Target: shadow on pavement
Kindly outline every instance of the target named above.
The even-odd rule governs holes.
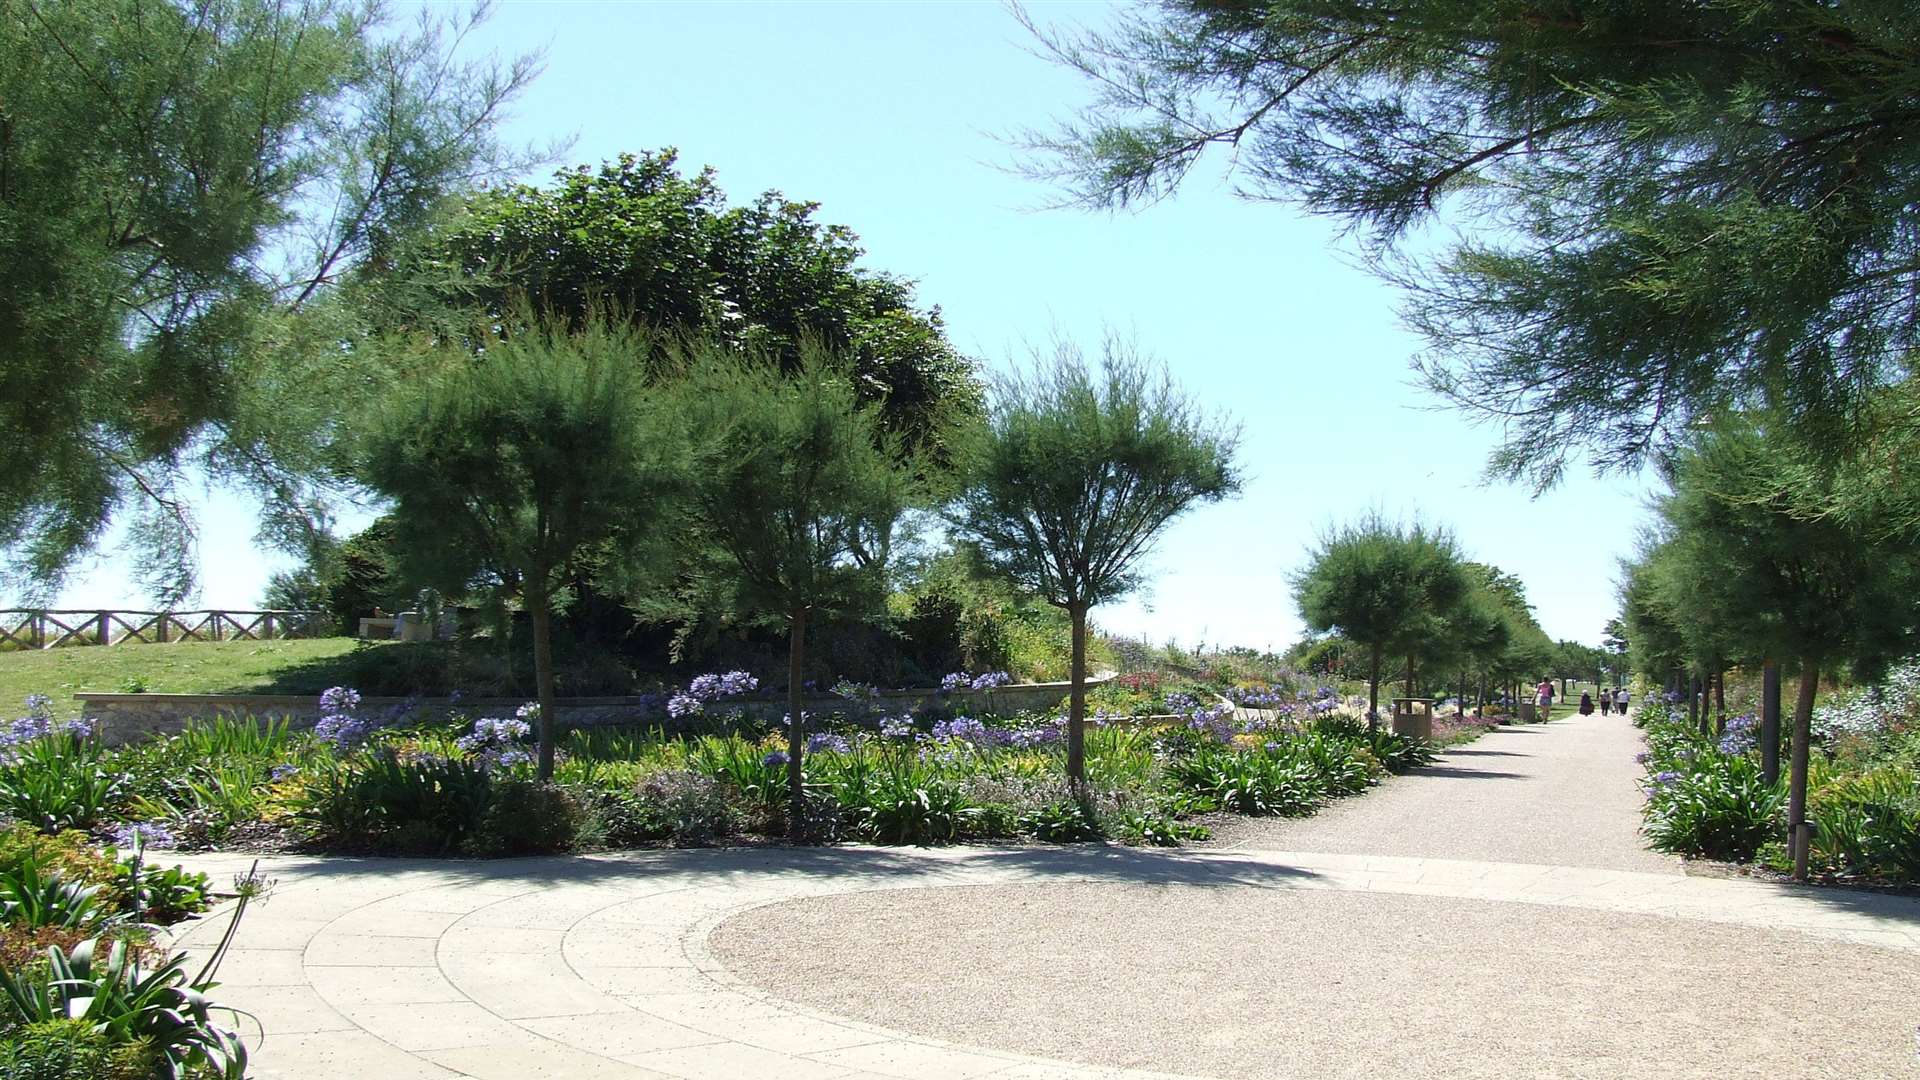
[[[724,848],[626,852],[490,860],[323,856],[280,856],[262,859],[262,875],[279,879],[283,888],[364,878],[430,875],[437,885],[521,882],[528,884],[631,884],[698,874],[700,885],[750,884],[768,877],[818,879],[855,877],[881,880],[923,878],[930,884],[973,876],[984,870],[1006,872],[1039,880],[1053,876],[1110,882],[1241,886],[1303,881],[1319,877],[1313,871],[1250,861],[1204,849],[1148,850],[1101,844],[1000,848],[963,846],[937,849],[890,848],[869,846]]]

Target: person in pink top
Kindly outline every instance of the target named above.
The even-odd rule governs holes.
[[[1547,711],[1551,708],[1554,696],[1554,683],[1549,679],[1543,679],[1536,688],[1537,696],[1537,702],[1542,712],[1542,719],[1545,719]]]

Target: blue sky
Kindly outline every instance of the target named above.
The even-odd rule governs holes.
[[[1088,98],[1076,77],[1032,55],[1023,31],[995,2],[908,3],[504,3],[469,43],[480,52],[547,48],[547,69],[515,110],[506,134],[524,143],[576,136],[563,164],[676,145],[689,169],[710,163],[736,202],[769,188],[822,203],[822,220],[848,225],[862,237],[869,266],[917,279],[922,301],[942,308],[955,343],[995,367],[1060,334],[1092,346],[1113,326],[1164,360],[1193,394],[1243,423],[1247,490],[1237,502],[1199,510],[1173,528],[1155,553],[1150,593],[1095,614],[1104,628],[1159,640],[1282,647],[1301,633],[1287,583],[1318,531],[1373,508],[1451,526],[1469,554],[1520,575],[1550,636],[1596,642],[1615,607],[1616,558],[1630,550],[1644,495],[1638,478],[1595,479],[1580,471],[1539,500],[1520,487],[1480,484],[1481,467],[1497,436],[1412,387],[1407,363],[1421,343],[1397,324],[1394,292],[1358,268],[1331,222],[1234,196],[1223,159],[1164,204],[1124,216],[1041,209],[1052,193],[1009,172],[1004,133],[1066,115]],[[217,491],[203,507],[203,604],[251,606],[276,558],[251,544],[251,509]],[[76,577],[58,599],[74,606],[130,605],[141,599],[110,554]],[[1100,4],[1034,3],[1041,22],[1096,20],[1107,10]]]

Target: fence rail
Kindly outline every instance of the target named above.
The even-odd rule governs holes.
[[[247,610],[141,611],[94,609],[63,610],[43,609],[0,609],[0,651],[135,643],[160,644],[194,641],[257,640],[321,637],[327,632],[329,618],[325,612],[286,610]]]

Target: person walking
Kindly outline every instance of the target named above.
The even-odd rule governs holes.
[[[1612,688],[1602,688],[1599,695],[1599,710],[1602,716],[1610,715],[1614,699]]]
[[[1543,722],[1549,718],[1554,695],[1554,684],[1551,679],[1544,679],[1536,686],[1537,702],[1541,713],[1540,718]]]
[[[1630,695],[1628,690],[1623,686],[1616,691],[1615,700],[1615,704],[1618,712],[1624,716],[1628,712]]]
[[[1578,710],[1579,714],[1583,716],[1591,716],[1595,708],[1593,699],[1590,692],[1583,691],[1581,695]]]

